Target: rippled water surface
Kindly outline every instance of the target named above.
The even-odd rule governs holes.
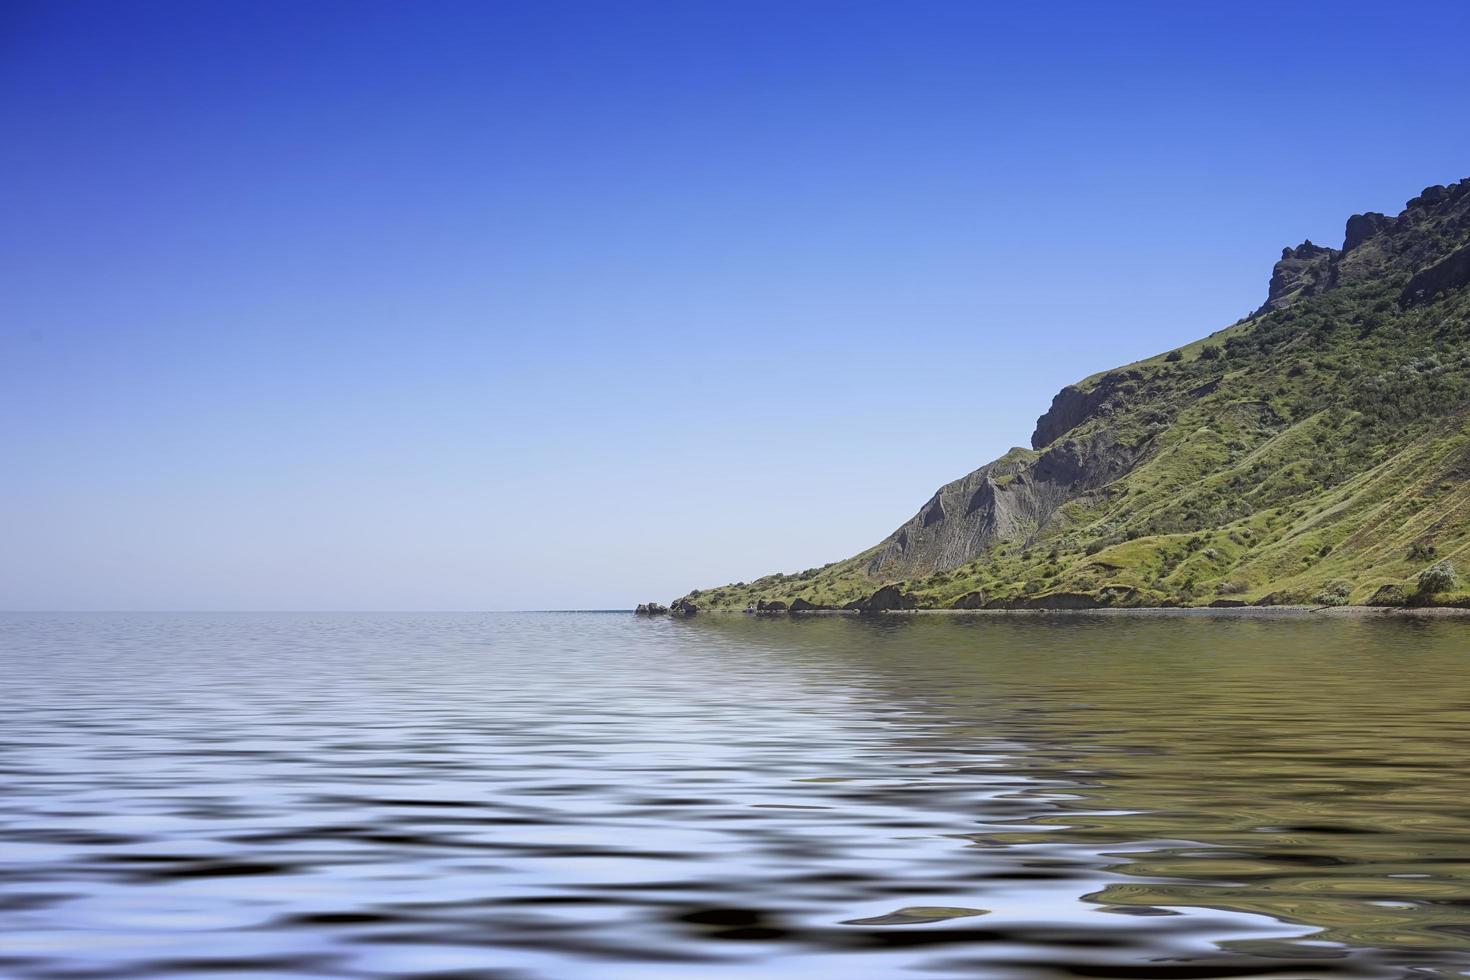
[[[0,616],[0,976],[23,978],[206,976],[514,978],[887,977],[1440,977],[1470,972],[1470,623],[967,617],[639,620],[627,614],[457,615]]]

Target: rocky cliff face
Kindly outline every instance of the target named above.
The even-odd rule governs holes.
[[[866,582],[944,580],[946,575],[1010,543],[1013,555],[1045,541],[1052,561],[1084,539],[1109,541],[1130,527],[1127,540],[1145,539],[1160,529],[1200,527],[1246,512],[1250,495],[1293,497],[1334,478],[1322,459],[1339,451],[1322,433],[1302,441],[1301,457],[1252,457],[1322,417],[1321,410],[1383,416],[1402,428],[1419,415],[1470,407],[1470,327],[1455,320],[1458,298],[1470,282],[1470,183],[1427,188],[1394,217],[1372,212],[1349,217],[1341,250],[1306,242],[1284,250],[1272,272],[1264,305],[1250,317],[1206,342],[1064,387],[1037,421],[1029,449],[1017,449],[940,488],[913,517],[860,557],[797,576],[797,581],[832,581],[829,593],[844,599]],[[1350,436],[1360,450],[1376,438],[1381,446],[1360,465],[1398,449],[1383,421],[1374,429]],[[788,588],[792,577],[775,576],[731,592],[731,600],[774,587]],[[1434,302],[1451,311],[1426,319],[1413,311]],[[1444,338],[1467,330],[1463,351]],[[1387,343],[1374,334],[1387,322],[1394,339]],[[1246,470],[1221,470],[1240,457]],[[1248,531],[1232,540],[1251,542]]]
[[[1050,408],[1038,420],[1030,440],[1033,449],[1041,449],[1096,415],[1113,407],[1131,393],[1130,389],[1144,378],[1140,372],[1123,370],[1106,373],[1088,388],[1072,385],[1065,386],[1053,399]]]
[[[1400,306],[1406,307],[1431,300],[1442,293],[1462,287],[1470,282],[1470,246],[1464,246],[1412,276],[1399,296]]]
[[[882,542],[866,567],[877,578],[910,578],[955,568],[973,559],[999,540],[1015,540],[1024,547],[1038,539],[1064,504],[1101,488],[1126,473],[1148,457],[1150,450],[1124,447],[1105,429],[1075,440],[1063,437],[1124,407],[1143,376],[1139,370],[1108,372],[1089,384],[1064,386],[1038,421],[1030,442],[1039,455],[1011,454],[941,488],[917,514]],[[1340,287],[1417,268],[1400,295],[1403,306],[1470,283],[1470,244],[1442,256],[1444,242],[1470,237],[1470,181],[1469,177],[1453,185],[1430,187],[1408,203],[1404,212],[1394,219],[1374,212],[1349,217],[1342,250],[1307,242],[1284,250],[1271,275],[1267,300],[1255,317]]]
[[[1283,308],[1300,299],[1314,295],[1332,285],[1334,261],[1341,253],[1334,249],[1318,246],[1308,240],[1294,248],[1284,248],[1281,259],[1275,264],[1268,288],[1268,299],[1257,313]]]
[[[1286,308],[1297,301],[1334,289],[1396,275],[1413,275],[1401,298],[1401,306],[1421,301],[1427,295],[1464,284],[1470,274],[1470,257],[1446,256],[1446,244],[1462,241],[1470,231],[1470,178],[1448,186],[1433,185],[1408,202],[1403,212],[1393,218],[1373,211],[1349,217],[1341,250],[1319,246],[1307,241],[1294,248],[1286,248],[1273,269],[1266,301],[1255,315]]]
[[[966,563],[998,541],[1014,541],[1024,548],[1035,541],[1064,504],[1103,486],[1134,466],[1141,453],[1122,445],[1105,429],[1079,439],[1060,439],[1040,453],[1017,450],[939,489],[917,514],[882,542],[867,562],[867,573],[880,579],[910,578],[949,570]]]

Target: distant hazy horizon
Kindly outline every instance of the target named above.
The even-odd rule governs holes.
[[[1423,187],[1470,175],[1464,4],[1397,5],[1051,5],[1044,14],[959,3],[437,3],[38,3],[9,4],[0,16],[0,196],[7,218],[0,230],[0,608],[20,610],[402,610],[608,609],[842,558],[879,541],[945,483],[1026,439],[1060,386],[1219,330],[1260,304],[1279,249],[1306,239],[1338,246],[1349,213],[1397,210]]]

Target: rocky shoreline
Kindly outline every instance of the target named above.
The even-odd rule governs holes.
[[[759,617],[862,616],[1014,617],[1019,616],[1076,617],[1203,618],[1259,619],[1308,617],[1446,619],[1470,618],[1470,608],[1455,606],[1369,606],[1361,605],[1327,606],[1292,605],[1268,606],[1155,606],[1071,608],[886,609],[882,610],[832,609],[779,610],[687,609],[678,611],[653,603],[639,606],[634,613],[641,616],[670,616],[674,618],[689,618],[695,615],[729,617],[754,615]]]
[[[982,591],[969,592],[943,607],[929,606],[922,597],[901,590],[897,585],[886,585],[865,598],[838,605],[819,605],[798,597],[790,601],[760,600],[741,610],[724,607],[702,609],[686,596],[667,607],[655,602],[637,605],[636,615],[688,617],[711,612],[764,616],[833,614],[844,615],[903,614],[1050,613],[1180,613],[1196,615],[1230,614],[1261,617],[1289,613],[1341,612],[1349,616],[1399,612],[1415,615],[1470,615],[1470,603],[1452,598],[1449,602],[1436,602],[1434,588],[1411,594],[1398,587],[1379,589],[1368,603],[1348,604],[1345,595],[1328,596],[1333,603],[1304,603],[1272,595],[1254,602],[1222,597],[1202,605],[1176,605],[1155,603],[1147,592],[1127,586],[1109,586],[1092,593],[1058,592],[1007,598],[988,598]]]

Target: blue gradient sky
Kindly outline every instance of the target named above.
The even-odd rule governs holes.
[[[1337,245],[1349,212],[1397,209],[1424,186],[1470,175],[1470,7],[1464,4],[988,4],[962,2],[80,3],[44,1],[0,8],[0,607],[23,609],[469,609],[615,606],[844,557],[883,538],[938,486],[1026,439],[1060,385],[1219,329],[1259,304],[1278,249],[1306,238]]]

